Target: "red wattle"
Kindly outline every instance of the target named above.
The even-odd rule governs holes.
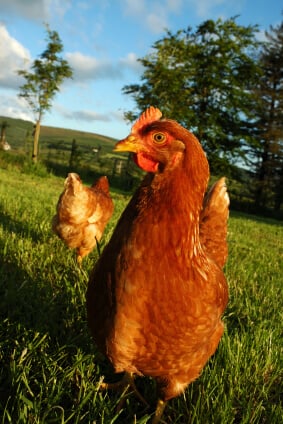
[[[159,163],[153,159],[153,158],[142,152],[143,153],[140,153],[134,154],[133,158],[136,165],[140,167],[143,170],[147,172],[157,172]]]

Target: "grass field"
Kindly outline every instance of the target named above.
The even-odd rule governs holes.
[[[128,162],[128,153],[114,153],[113,149],[117,140],[100,134],[81,131],[63,128],[50,127],[42,125],[40,133],[39,152],[40,164],[44,164],[44,166],[54,174],[60,177],[65,176],[68,171],[77,172],[85,181],[92,182],[93,176],[108,175],[111,179],[112,185],[128,190],[137,185],[142,173],[133,163],[132,161]],[[6,135],[6,139],[11,146],[11,150],[7,152],[0,149],[0,167],[7,168],[7,163],[18,164],[20,161],[22,167],[29,167],[31,160],[33,144],[33,126],[32,122],[19,119],[4,117],[0,117],[0,122],[7,122]],[[73,143],[75,140],[75,148]]]
[[[71,170],[78,173],[88,183],[92,182],[93,176],[108,175],[112,186],[118,188],[130,191],[137,186],[144,173],[134,165],[133,161],[128,161],[129,154],[124,152],[113,152],[114,145],[118,140],[99,134],[65,128],[52,127],[41,125],[39,151],[39,159],[41,164],[56,176],[63,177]],[[5,152],[0,149],[0,166],[6,167],[7,162],[16,164],[19,160],[23,166],[30,167],[33,144],[33,122],[18,119],[0,116],[0,123],[7,122],[6,135],[7,142],[11,144],[11,151]],[[235,209],[250,212],[258,211],[258,207],[254,203],[254,185],[256,181],[252,175],[243,168],[239,168],[231,173],[227,170],[224,174],[229,175],[229,191],[231,203]],[[274,210],[274,206],[271,201],[261,208],[262,215],[283,220],[283,210]]]
[[[107,361],[96,351],[87,328],[85,306],[85,293],[89,273],[97,258],[97,252],[93,251],[84,261],[82,270],[77,267],[74,252],[69,250],[50,230],[50,223],[58,197],[63,187],[63,179],[52,176],[37,177],[25,174],[11,167],[6,170],[0,169],[0,371],[0,423],[35,424],[53,423],[142,424],[148,423],[156,401],[153,381],[147,378],[137,378],[137,386],[151,405],[151,410],[145,410],[133,395],[127,397],[123,409],[118,413],[119,394],[97,390],[102,377],[111,380],[112,373]],[[226,273],[230,289],[230,301],[225,316],[226,331],[218,350],[204,370],[200,378],[188,388],[183,396],[169,402],[164,415],[164,421],[168,424],[226,424],[281,423],[283,414],[282,399],[283,362],[282,357],[282,319],[283,233],[282,222],[267,220],[245,215],[231,213],[229,228],[229,256]],[[108,240],[119,216],[129,198],[114,191],[115,213],[102,240],[101,249]]]

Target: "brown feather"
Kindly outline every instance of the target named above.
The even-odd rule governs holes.
[[[208,253],[221,268],[225,265],[228,255],[228,247],[226,238],[227,236],[227,225],[229,214],[229,198],[227,192],[227,187],[225,182],[225,178],[220,178],[212,187],[205,198],[200,218],[200,236],[202,245],[205,246]]]
[[[52,229],[65,243],[68,247],[76,249],[77,254],[80,260],[85,256],[90,253],[102,236],[105,227],[112,215],[113,211],[113,203],[109,193],[109,185],[107,177],[104,176],[100,178],[90,187],[85,187],[77,174],[73,173],[69,173],[65,181],[65,188],[58,201],[56,214],[53,218],[52,223]]]
[[[122,371],[155,377],[163,400],[167,400],[181,393],[191,381],[197,378],[208,359],[216,350],[224,328],[221,318],[228,300],[227,284],[223,272],[215,260],[215,255],[208,252],[209,246],[203,245],[204,235],[200,236],[200,218],[215,212],[212,206],[214,193],[207,202],[208,208],[204,213],[203,202],[209,176],[207,159],[196,137],[173,120],[161,120],[141,126],[138,133],[121,142],[119,148],[126,142],[136,152],[145,150],[161,163],[156,173],[148,173],[121,216],[110,241],[91,273],[87,293],[88,322],[95,341],[103,353],[109,358],[117,373]],[[151,136],[157,131],[167,135],[166,145],[150,149]],[[211,229],[213,220],[207,219],[207,228]]]

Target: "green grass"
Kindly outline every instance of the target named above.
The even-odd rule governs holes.
[[[85,292],[89,273],[97,259],[97,252],[93,251],[85,260],[81,271],[76,265],[74,252],[70,250],[51,232],[50,224],[58,197],[63,187],[63,179],[53,176],[35,176],[23,173],[11,166],[0,170],[0,416],[2,424],[87,423],[107,424],[114,423],[147,423],[156,401],[154,381],[147,378],[137,378],[137,385],[152,407],[146,411],[133,395],[127,396],[123,409],[117,414],[116,409],[119,402],[119,394],[98,391],[100,378],[112,379],[112,371],[107,362],[97,351],[92,342],[86,323]],[[232,213],[229,226],[229,242],[230,252],[226,270],[230,291],[230,301],[225,316],[226,332],[216,353],[205,368],[200,378],[187,389],[184,395],[169,402],[164,415],[164,422],[171,424],[281,423],[283,414],[282,401],[282,293],[283,257],[283,228],[280,222]],[[101,244],[101,249],[108,240],[119,216],[129,198],[114,191],[115,213],[107,229]]]
[[[98,134],[83,131],[54,127],[50,127],[42,125],[40,130],[39,151],[39,158],[49,166],[59,170],[64,166],[64,173],[68,166],[70,159],[72,144],[73,140],[76,140],[77,149],[76,167],[85,169],[98,172],[100,171],[105,172],[106,168],[113,169],[113,147],[117,141],[113,138]],[[20,119],[0,117],[0,123],[6,121],[8,125],[6,129],[6,139],[13,149],[6,153],[6,157],[16,154],[25,154],[27,158],[31,158],[33,141],[32,133],[33,131],[33,123],[29,121],[25,121]],[[98,157],[93,151],[93,148],[98,148],[99,146],[101,150]],[[123,154],[121,158],[127,158]]]
[[[39,145],[39,161],[37,165],[37,175],[47,170],[60,177],[64,177],[70,170],[79,174],[83,179],[89,183],[93,181],[93,176],[108,175],[111,180],[112,185],[128,190],[137,185],[138,181],[142,174],[132,162],[127,163],[128,153],[113,153],[113,149],[117,140],[100,134],[62,128],[44,126],[41,126]],[[8,125],[6,129],[6,139],[11,146],[11,151],[2,151],[0,148],[0,166],[6,169],[9,167],[17,167],[21,169],[25,168],[24,171],[34,173],[34,167],[31,160],[33,145],[33,122],[0,116],[0,123],[6,121]],[[76,142],[76,148],[71,161],[72,145],[74,139]],[[117,161],[123,161],[123,169],[119,171],[117,167]],[[93,151],[98,148],[98,152]]]

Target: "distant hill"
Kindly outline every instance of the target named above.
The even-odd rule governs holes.
[[[107,149],[111,150],[117,140],[109,137],[94,133],[68,129],[46,126],[41,127],[40,139],[41,149],[59,144],[71,145],[72,141],[75,139],[78,144],[84,147],[101,145]],[[6,130],[6,136],[7,142],[11,145],[12,149],[19,150],[26,150],[26,145],[31,143],[33,128],[33,122],[29,121],[2,116],[0,116],[0,127],[3,121],[7,122],[8,126]]]
[[[39,147],[39,160],[43,164],[54,174],[60,176],[66,176],[68,172],[77,172],[81,177],[85,181],[93,182],[94,176],[105,175],[111,178],[111,183],[122,188],[127,190],[132,188],[134,180],[140,177],[141,172],[133,163],[128,161],[129,154],[121,152],[114,153],[113,148],[117,141],[116,139],[99,134],[76,130],[46,126],[41,127]],[[6,140],[12,148],[7,152],[0,151],[1,154],[6,162],[15,160],[32,157],[34,123],[29,121],[0,116],[0,129],[3,122],[7,122],[6,135]]]

